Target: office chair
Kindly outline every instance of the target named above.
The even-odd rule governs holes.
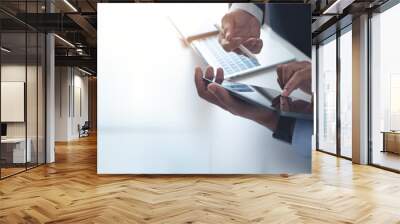
[[[89,134],[90,124],[89,126],[89,121],[85,121],[85,122],[80,128],[80,125],[78,125],[79,133],[79,138],[83,137],[87,137]]]

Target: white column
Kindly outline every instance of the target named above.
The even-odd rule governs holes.
[[[50,33],[46,35],[46,97],[46,163],[50,163],[55,162],[55,146],[54,142],[55,130],[55,45],[54,34]],[[46,1],[47,12],[54,12],[54,6],[51,1]]]
[[[55,147],[54,143],[55,127],[55,53],[54,34],[47,34],[46,39],[47,50],[46,55],[47,64],[46,71],[47,76],[46,77],[47,92],[46,93],[46,100],[47,105],[46,112],[47,117],[46,118],[46,147],[47,145],[46,152],[46,163],[51,163],[55,161]]]
[[[353,20],[352,29],[352,47],[353,45],[352,54],[353,73],[352,86],[352,92],[353,96],[352,105],[352,159],[354,163],[363,164],[368,164],[368,15],[363,15]]]

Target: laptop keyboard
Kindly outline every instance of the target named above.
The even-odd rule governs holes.
[[[223,69],[225,74],[229,75],[246,70],[256,67],[260,65],[256,60],[249,58],[243,55],[239,55],[233,52],[226,52],[222,47],[218,41],[218,37],[213,37],[211,38],[207,38],[202,41],[198,42],[205,46],[215,57],[220,65]]]

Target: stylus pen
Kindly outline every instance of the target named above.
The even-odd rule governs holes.
[[[258,61],[255,55],[251,52],[244,46],[241,44],[240,43],[239,48],[245,55],[246,53],[246,56],[256,61]],[[214,24],[214,25],[220,33],[221,31],[222,33],[222,31],[219,25],[218,24]]]

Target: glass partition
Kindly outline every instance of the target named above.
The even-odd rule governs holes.
[[[26,136],[27,131],[26,118],[26,95],[27,61],[26,32],[16,32],[14,33],[1,33],[1,40],[2,53],[1,60],[1,104],[0,108],[1,114],[1,125],[2,132],[0,149],[1,149],[2,168],[1,173],[2,177],[6,177],[25,170],[26,168],[26,162],[31,162],[31,152],[28,145],[28,151]]]
[[[37,83],[38,69],[38,34],[35,30],[27,29],[27,50],[28,54],[27,61],[27,101],[27,139],[28,145],[27,149],[28,151],[30,146],[31,156],[31,161],[27,163],[28,169],[37,166],[38,149],[37,138],[37,125],[38,118],[37,109],[38,101],[37,103],[38,93]],[[31,2],[27,1],[26,12],[31,13],[38,13],[38,6],[37,2]]]
[[[45,108],[46,104],[45,103],[46,95],[45,97],[46,92],[45,90],[46,86],[45,82],[46,82],[45,74],[46,56],[45,47],[46,43],[45,34],[41,33],[38,33],[38,62],[37,67],[38,71],[37,80],[37,95],[38,93],[37,102],[38,102],[37,109],[37,126],[38,130],[37,137],[37,148],[38,146],[37,154],[38,152],[37,160],[38,164],[44,164],[46,160],[45,141],[45,113],[46,115]]]
[[[37,154],[38,146],[37,136],[38,128],[38,99],[38,90],[37,86],[38,82],[38,47],[37,49],[38,41],[38,36],[36,32],[27,32],[27,53],[28,51],[27,60],[27,82],[26,80],[27,90],[26,108],[27,114],[27,150],[31,151],[30,156],[31,157],[27,164],[27,168],[33,167],[37,165],[38,153]]]
[[[45,49],[46,40],[44,34],[32,27],[17,20],[13,17],[0,12],[0,45],[1,49],[0,66],[1,95],[0,100],[1,139],[0,150],[0,177],[1,179],[37,166],[37,165],[45,163],[45,67],[46,54]],[[31,13],[43,13],[44,1],[28,1],[9,2],[0,2],[0,7],[5,6],[18,6],[15,12],[20,13],[28,12]]]

